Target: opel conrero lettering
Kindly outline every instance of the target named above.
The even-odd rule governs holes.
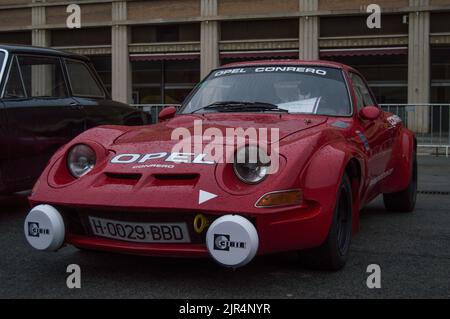
[[[246,265],[258,255],[297,250],[304,265],[318,269],[335,270],[342,268],[348,259],[352,236],[358,231],[360,210],[382,193],[387,211],[409,212],[414,209],[417,189],[416,139],[414,133],[405,128],[400,118],[380,109],[362,76],[353,68],[333,62],[289,60],[285,61],[263,61],[231,64],[212,71],[190,94],[179,110],[169,107],[160,112],[160,124],[133,127],[112,125],[93,128],[83,133],[57,151],[36,184],[30,198],[32,208],[25,220],[24,231],[28,242],[38,250],[55,251],[67,244],[83,249],[108,251],[151,256],[208,257],[225,267],[237,268]]]

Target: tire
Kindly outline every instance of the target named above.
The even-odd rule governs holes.
[[[332,221],[329,232],[325,241],[322,245],[316,248],[300,251],[299,253],[302,264],[308,268],[320,270],[336,271],[343,268],[348,258],[351,241],[352,231],[352,194],[351,183],[346,173],[341,181],[336,201],[336,205]]]
[[[396,212],[412,212],[415,207],[417,195],[417,176],[418,172],[417,163],[417,157],[414,151],[413,158],[413,163],[412,168],[411,179],[409,184],[407,188],[402,191],[394,193],[383,194],[384,205],[386,210]]]

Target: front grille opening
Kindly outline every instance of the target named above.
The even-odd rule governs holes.
[[[105,174],[108,178],[117,179],[130,180],[134,180],[138,181],[141,177],[141,174],[132,174],[114,173],[105,173]]]
[[[109,185],[113,184],[126,185],[133,186],[137,184],[141,178],[142,176],[141,174],[119,173],[108,173],[108,172],[104,174],[105,178],[101,180],[101,185]]]

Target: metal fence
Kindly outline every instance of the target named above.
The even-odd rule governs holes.
[[[386,111],[393,113],[399,116],[407,127],[416,133],[419,147],[432,148],[438,150],[444,148],[447,158],[449,154],[450,144],[450,104],[380,104],[381,108]],[[153,123],[158,123],[158,113],[165,107],[169,105],[161,104],[137,104],[133,106],[151,114]],[[178,107],[181,105],[170,105],[173,106]]]
[[[393,113],[399,116],[407,127],[416,133],[419,147],[436,149],[436,153],[440,149],[444,149],[447,158],[449,154],[450,144],[450,104],[382,104],[381,107],[385,111]]]

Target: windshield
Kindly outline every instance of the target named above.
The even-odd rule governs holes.
[[[351,114],[351,109],[347,87],[340,69],[320,67],[288,66],[258,66],[217,70],[212,72],[196,89],[194,93],[184,102],[181,113],[204,113],[230,111],[231,107],[234,112],[281,112],[346,116]]]

